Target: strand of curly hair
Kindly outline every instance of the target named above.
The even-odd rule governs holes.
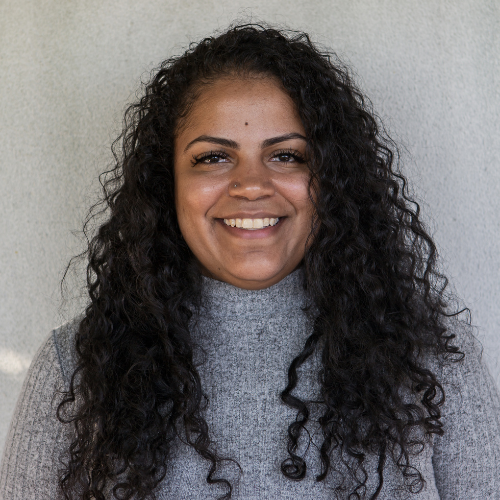
[[[104,177],[104,200],[90,212],[84,229],[86,233],[99,205],[110,215],[88,242],[87,280],[90,300],[76,337],[77,366],[69,389],[57,410],[60,421],[72,423],[74,436],[60,484],[65,499],[103,500],[108,487],[117,499],[154,498],[159,484],[166,478],[173,442],[182,439],[212,464],[206,479],[209,484],[221,483],[228,489],[221,500],[231,499],[233,487],[228,480],[213,477],[222,458],[214,451],[203,412],[207,399],[194,363],[189,321],[200,300],[200,274],[177,223],[174,201],[173,141],[201,90],[217,78],[254,75],[273,77],[294,100],[307,133],[311,199],[317,212],[311,224],[311,243],[304,258],[305,286],[319,312],[311,335],[288,369],[288,384],[281,394],[282,402],[297,410],[297,419],[288,426],[288,457],[282,461],[282,473],[293,481],[305,478],[307,464],[297,452],[298,440],[310,417],[309,404],[290,394],[298,383],[297,368],[320,347],[322,366],[320,370],[323,442],[319,450],[323,470],[315,479],[321,482],[334,467],[329,457],[336,448],[355,483],[347,498],[366,498],[368,476],[364,466],[367,451],[378,455],[378,486],[371,496],[375,500],[382,489],[384,464],[389,455],[395,459],[409,491],[418,492],[424,487],[423,475],[411,464],[412,448],[425,442],[414,438],[412,431],[419,428],[425,436],[443,433],[440,412],[445,393],[436,376],[422,361],[424,354],[458,360],[464,355],[450,343],[453,338],[442,321],[447,314],[446,278],[436,270],[436,248],[419,218],[419,205],[408,197],[405,177],[396,169],[397,147],[379,127],[370,106],[335,55],[318,50],[306,34],[259,25],[240,25],[190,46],[185,54],[164,61],[145,88],[143,97],[127,109],[123,133],[113,146],[116,164]],[[407,387],[415,397],[414,403],[404,400],[401,389]]]

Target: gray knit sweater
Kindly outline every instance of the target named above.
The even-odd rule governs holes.
[[[315,476],[322,470],[318,450],[322,441],[320,432],[313,418],[321,413],[312,412],[313,420],[307,426],[311,436],[310,446],[305,432],[297,452],[307,460],[307,475],[302,481],[291,481],[280,473],[280,464],[286,456],[287,429],[297,413],[281,402],[279,395],[287,383],[287,369],[311,332],[312,319],[300,309],[305,302],[300,268],[272,287],[257,291],[240,289],[228,284],[203,277],[203,302],[206,309],[192,323],[192,335],[199,345],[197,352],[200,376],[210,402],[204,413],[219,455],[237,460],[243,471],[242,475],[234,463],[227,461],[215,476],[229,479],[234,487],[234,498],[241,500],[273,499],[292,500],[322,500],[347,497],[346,492],[335,494],[335,488],[341,484],[341,475],[345,475],[344,485],[347,492],[352,485],[348,477],[346,466],[334,452],[332,462],[339,472],[330,472],[325,481],[315,482]],[[480,355],[480,351],[467,326],[455,320],[453,327],[458,337],[458,344],[466,354],[464,362],[447,366],[430,363],[444,382],[446,401],[442,409],[445,435],[431,438],[420,454],[412,457],[412,463],[423,475],[426,485],[419,493],[411,494],[405,489],[401,473],[391,458],[386,461],[381,499],[449,500],[500,499],[500,401],[497,389]],[[55,417],[55,389],[67,388],[73,365],[72,342],[77,322],[73,322],[53,331],[33,360],[16,409],[5,450],[0,475],[0,499],[5,500],[41,500],[57,498],[57,474],[60,467],[59,456],[69,445],[67,430]],[[224,486],[207,484],[206,479],[210,464],[189,447],[178,441],[166,477],[157,496],[160,500],[215,499],[226,491]],[[293,394],[306,399],[313,399],[318,393],[317,373],[320,365],[317,353],[299,369],[299,383]],[[377,486],[376,457],[368,454],[364,463],[368,473],[367,499]]]

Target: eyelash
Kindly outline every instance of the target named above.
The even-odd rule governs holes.
[[[196,156],[193,155],[192,160],[192,166],[195,166],[200,163],[212,157],[228,158],[229,156],[226,152],[222,151],[212,151]],[[293,158],[296,162],[300,164],[305,163],[305,158],[299,153],[295,150],[289,149],[283,149],[273,153],[272,158],[278,157],[283,155],[287,155]],[[285,164],[290,162],[286,161]]]
[[[298,151],[290,149],[282,149],[273,154],[273,157],[275,157],[283,155],[287,155],[291,157],[298,163],[305,163],[305,159],[303,155],[298,152]],[[290,163],[288,162],[283,162],[286,163]]]
[[[201,154],[197,156],[193,155],[192,160],[192,166],[194,166],[202,162],[207,159],[215,156],[223,158],[228,158],[229,155],[226,152],[222,151],[209,151],[211,152]]]

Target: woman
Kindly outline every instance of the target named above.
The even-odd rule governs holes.
[[[0,491],[5,499],[181,498],[298,499],[357,498],[473,499],[500,498],[500,400],[468,325],[450,310],[445,278],[436,270],[436,247],[419,219],[419,207],[405,192],[405,179],[394,166],[395,145],[381,134],[365,100],[340,64],[317,50],[306,35],[245,24],[194,45],[182,56],[165,61],[145,90],[144,96],[128,110],[116,166],[104,186],[109,217],[90,242],[88,272],[89,304],[83,316],[53,332],[34,361],[20,399],[3,462]]]

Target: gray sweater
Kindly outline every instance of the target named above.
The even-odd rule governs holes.
[[[203,278],[203,314],[193,320],[191,331],[200,348],[197,352],[200,376],[209,400],[205,415],[219,455],[236,459],[243,469],[241,477],[236,465],[228,461],[215,476],[228,478],[234,486],[235,498],[241,500],[273,499],[292,500],[319,500],[337,498],[333,491],[339,483],[340,474],[331,472],[323,482],[314,481],[321,468],[318,449],[322,442],[320,429],[313,421],[319,414],[313,410],[311,423],[307,425],[312,441],[310,446],[305,432],[299,444],[299,454],[304,456],[308,467],[304,481],[292,481],[281,475],[280,464],[286,457],[287,429],[297,413],[281,402],[279,394],[287,385],[287,370],[293,358],[300,352],[312,326],[311,318],[300,309],[305,300],[299,269],[268,289],[256,291],[242,289],[208,278]],[[391,458],[386,461],[381,499],[449,500],[500,499],[500,401],[497,389],[480,355],[480,350],[467,325],[455,320],[452,325],[458,337],[457,343],[466,354],[464,362],[445,366],[429,361],[444,384],[447,398],[442,410],[445,435],[430,438],[422,452],[412,458],[412,464],[419,469],[425,480],[425,488],[419,494],[410,494],[403,487],[402,475]],[[67,387],[73,366],[72,344],[77,321],[54,330],[35,356],[22,390],[11,426],[0,473],[0,499],[5,500],[40,500],[56,498],[59,454],[70,445],[67,430],[55,417],[55,390]],[[158,494],[159,500],[216,499],[226,491],[224,486],[207,484],[206,476],[211,465],[191,448],[177,441],[167,475]],[[319,349],[299,370],[299,383],[293,394],[309,400],[318,395]],[[376,458],[368,453],[365,464],[369,477],[367,484],[369,495],[377,487]],[[340,472],[346,472],[345,465],[334,452],[332,462]],[[339,493],[338,498],[347,498],[346,493]],[[345,484],[348,491],[351,484],[347,478]]]

